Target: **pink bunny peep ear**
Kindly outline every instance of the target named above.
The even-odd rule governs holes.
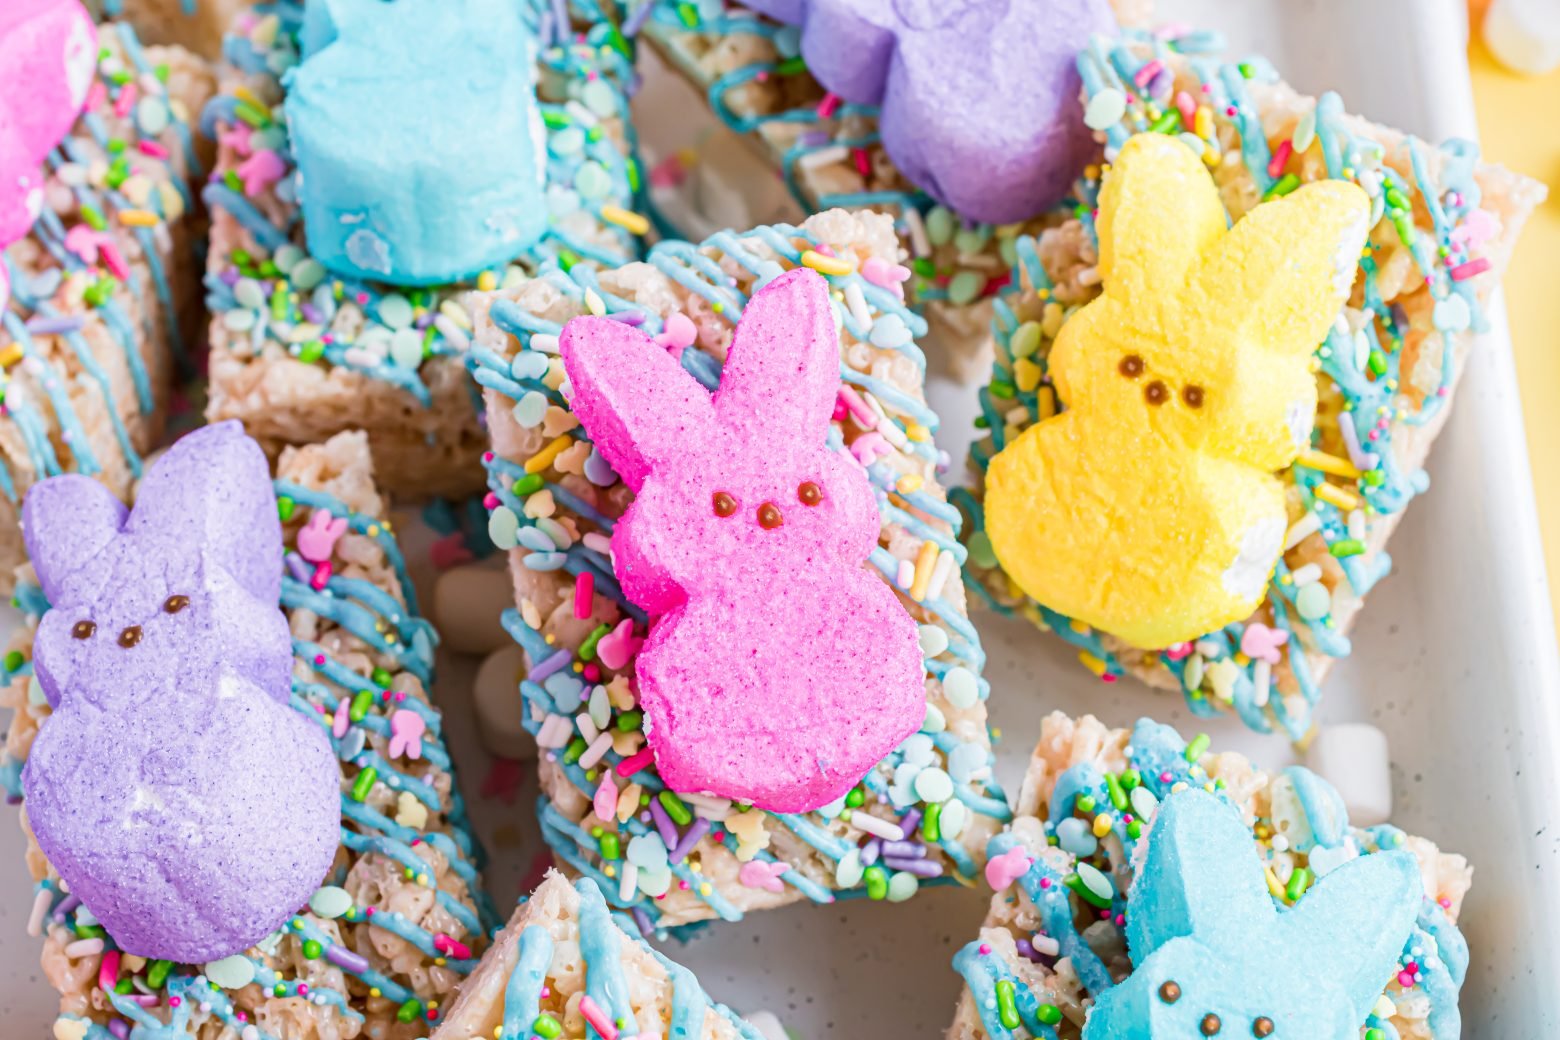
[[[567,322],[560,337],[560,348],[572,390],[571,405],[599,451],[632,492],[638,493],[650,473],[707,441],[712,431],[714,416],[709,393],[668,352],[640,330],[606,317],[580,317]]]
[[[823,447],[840,384],[839,342],[827,285],[821,275],[807,268],[794,268],[756,292],[742,312],[713,403],[722,426],[747,443],[772,443],[777,436],[812,447]]]
[[[46,597],[56,602],[65,594],[72,578],[90,564],[121,533],[128,510],[112,493],[94,479],[77,473],[47,479],[32,488],[23,502],[22,521],[26,548]]]
[[[126,531],[133,532],[149,554],[164,545],[163,555],[172,561],[197,551],[204,559],[219,563],[248,594],[265,603],[275,603],[280,594],[282,543],[280,522],[268,461],[257,443],[246,435],[239,421],[227,421],[198,429],[176,442],[152,467],[143,481]]]

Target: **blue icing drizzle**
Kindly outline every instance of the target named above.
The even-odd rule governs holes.
[[[1315,455],[1302,457],[1287,473],[1307,513],[1293,530],[1296,543],[1311,533],[1343,580],[1280,559],[1270,586],[1263,624],[1290,634],[1277,666],[1241,655],[1242,623],[1150,657],[1151,663],[1178,680],[1190,710],[1202,716],[1229,709],[1259,732],[1277,727],[1296,741],[1309,732],[1320,691],[1315,664],[1352,652],[1335,612],[1340,602],[1364,596],[1392,568],[1389,554],[1366,550],[1371,529],[1429,487],[1426,474],[1400,464],[1393,435],[1436,418],[1457,375],[1453,349],[1461,331],[1481,328],[1485,320],[1470,278],[1480,269],[1467,235],[1481,196],[1475,177],[1478,151],[1472,143],[1453,139],[1438,149],[1439,177],[1433,173],[1429,146],[1410,138],[1403,146],[1411,177],[1386,163],[1385,148],[1346,116],[1339,96],[1324,94],[1285,140],[1312,133],[1329,177],[1355,181],[1370,195],[1379,225],[1357,275],[1364,327],[1335,326],[1317,352],[1323,403],[1312,445],[1330,469],[1317,468]],[[1258,59],[1231,65],[1202,56],[1221,44],[1204,32],[1163,39],[1129,29],[1118,39],[1096,38],[1077,60],[1085,91],[1092,98],[1113,90],[1129,98],[1123,119],[1105,129],[1107,159],[1131,134],[1162,128],[1215,157],[1221,145],[1215,127],[1233,128],[1233,152],[1256,193],[1293,190],[1299,175],[1268,172],[1275,159],[1250,84],[1277,81],[1272,68]],[[1012,289],[996,301],[993,331],[998,353],[991,383],[980,392],[980,425],[988,435],[971,449],[971,461],[982,472],[1015,430],[1029,427],[1061,408],[1046,372],[1047,341],[1036,313],[1054,309],[1046,323],[1059,322],[1070,309],[1055,299],[1034,236],[1019,235],[1014,250]],[[1027,599],[1012,601],[1001,578],[968,583],[976,595],[999,612],[1027,616],[1075,646],[1091,669],[1109,680],[1125,674],[1124,665],[1101,634]],[[1384,299],[1382,261],[1389,251],[1401,247],[1412,260],[1400,297],[1425,284],[1431,329],[1415,329],[1401,303]],[[976,497],[957,490],[951,497],[972,521],[966,533],[978,571],[996,567]],[[1184,127],[1167,62],[1182,61],[1206,114]],[[1079,180],[1068,212],[1092,238],[1098,176]],[[1016,372],[1020,360],[1039,366],[1038,385],[1020,385]],[[1437,365],[1435,386],[1422,386],[1427,357]],[[1414,226],[1416,202],[1429,214],[1430,229]],[[1152,71],[1144,89],[1136,80]]]
[[[286,75],[288,127],[300,174],[300,196],[310,252],[330,270],[405,286],[462,280],[520,254],[540,239],[547,223],[543,195],[546,139],[534,91],[535,43],[513,0],[310,0],[300,36],[302,62]]]
[[[1456,998],[1467,966],[1467,944],[1444,910],[1422,893],[1418,863],[1401,849],[1405,837],[1395,828],[1351,829],[1338,792],[1314,773],[1294,766],[1272,781],[1273,816],[1285,815],[1290,852],[1316,852],[1318,867],[1297,866],[1285,885],[1262,871],[1278,848],[1275,821],[1240,822],[1219,781],[1211,781],[1197,760],[1207,738],[1188,746],[1171,726],[1140,719],[1125,750],[1131,768],[1109,775],[1092,761],[1081,761],[1060,773],[1047,801],[1044,830],[1053,847],[1031,861],[1016,883],[1042,922],[1033,940],[1015,936],[1018,955],[1048,968],[1055,958],[1067,957],[1094,1006],[1083,1036],[1098,1038],[1197,1035],[1203,1015],[1219,1014],[1223,1030],[1248,1034],[1258,1016],[1273,1019],[1277,1035],[1355,1037],[1363,1023],[1396,1035],[1374,1010],[1385,983],[1411,963],[1419,970],[1415,982],[1429,1000],[1431,1033],[1438,1040],[1454,1040],[1461,1030]],[[1036,1036],[1062,1019],[1060,1010],[1041,1008],[1013,962],[987,942],[964,946],[954,960],[991,1040],[1015,1040],[1021,1027]],[[1086,942],[1077,922],[1098,915],[1126,940],[1134,968],[1124,979],[1115,977],[1094,950],[1114,945],[1101,934]],[[1124,897],[1113,884],[1108,902],[1082,882],[1082,863],[1115,881],[1128,863],[1137,877]],[[987,852],[993,858],[1023,847],[1011,829],[992,838]],[[1097,841],[1089,829],[1101,811],[1110,819],[1108,836]],[[1167,1003],[1158,988],[1174,980],[1180,997]],[[1159,817],[1167,799],[1175,815]],[[1334,858],[1323,870],[1322,849]],[[1305,969],[1322,965],[1325,978]]]

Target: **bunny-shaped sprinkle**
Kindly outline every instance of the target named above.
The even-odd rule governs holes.
[[[41,212],[44,200],[42,162],[68,131],[86,102],[96,66],[96,33],[90,16],[78,0],[8,0],[0,6],[0,248],[25,236]],[[5,267],[0,263],[0,308],[10,294]]]
[[[1083,1040],[1164,1040],[1213,1036],[1272,1038],[1278,1040],[1356,1040],[1375,1001],[1394,974],[1424,897],[1418,865],[1412,853],[1400,850],[1375,853],[1349,861],[1321,878],[1294,906],[1280,910],[1270,895],[1250,833],[1235,807],[1214,794],[1191,788],[1169,796],[1158,809],[1146,839],[1148,845],[1129,891],[1126,919],[1133,973],[1098,998],[1085,1023]]]
[[[1369,224],[1369,198],[1351,182],[1321,181],[1253,209],[1229,230],[1218,192],[1198,156],[1174,137],[1142,133],[1124,144],[1101,193],[1098,226],[1104,293],[1065,323],[1050,355],[1050,371],[1068,411],[1032,427],[996,456],[988,470],[987,530],[1002,567],[1035,601],[1147,649],[1189,641],[1249,615],[1258,606],[1281,549],[1287,524],[1282,483],[1273,475],[1308,445],[1318,398],[1310,359],[1345,300]]]
[[[719,388],[712,397],[665,349],[633,327],[607,318],[579,317],[566,325],[560,340],[575,412],[606,459],[637,497],[612,534],[613,565],[628,598],[656,617],[636,663],[641,705],[661,776],[673,790],[714,793],[778,812],[810,811],[841,796],[919,726],[924,716],[924,671],[915,624],[889,587],[862,567],[879,535],[878,513],[868,478],[848,457],[825,446],[839,379],[838,339],[826,285],[817,273],[800,267],[779,276],[751,297],[735,331]]]
[[[276,502],[264,454],[235,421],[199,429],[178,442],[148,471],[130,512],[95,480],[74,474],[44,480],[27,494],[22,512],[27,549],[51,608],[41,619],[33,654],[37,680],[54,712],[34,742],[23,777],[28,818],[44,854],[125,952],[196,964],[236,954],[262,939],[307,901],[330,867],[339,839],[339,773],[324,730],[290,708],[291,641],[279,600],[282,545]]]
[[[511,259],[542,236],[548,215],[544,193],[545,133],[535,95],[535,40],[523,17],[523,5],[504,0],[308,0],[301,35],[302,62],[287,75],[287,125],[300,176],[300,198],[310,252],[324,265],[346,275],[405,285],[426,285],[458,280]]]
[[[1032,217],[1060,199],[1087,160],[1093,144],[1078,101],[1081,88],[1075,60],[1093,33],[1113,33],[1116,23],[1107,0],[1058,0],[992,3],[973,0],[749,0],[745,5],[801,29],[801,51],[810,72],[831,92],[851,102],[881,106],[879,124],[886,153],[909,181],[968,219],[1002,224]]]
[[[330,560],[337,542],[346,529],[347,523],[346,518],[333,518],[329,511],[324,509],[315,509],[311,514],[309,521],[300,529],[296,537],[299,554],[307,561],[317,564],[325,563]]]

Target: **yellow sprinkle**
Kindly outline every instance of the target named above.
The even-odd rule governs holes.
[[[599,212],[602,219],[622,227],[635,235],[645,235],[650,229],[650,221],[642,215],[629,211],[614,205],[608,204],[602,206]]]
[[[922,543],[916,559],[914,577],[910,591],[911,598],[918,602],[923,600],[928,590],[933,568],[939,551],[937,546],[931,539]]]
[[[1286,901],[1286,895],[1284,887],[1278,880],[1271,867],[1265,868],[1265,877],[1269,891],[1274,898]]]
[[[528,460],[525,464],[525,471],[529,474],[539,473],[547,469],[560,454],[572,445],[573,439],[565,434],[556,438]]]
[[[593,289],[587,288],[584,294],[584,299],[588,312],[596,317],[604,316],[606,312],[606,307],[604,302],[598,294]]]
[[[1346,479],[1355,480],[1362,476],[1361,471],[1346,459],[1312,449],[1307,449],[1300,452],[1296,462],[1303,466]]]
[[[366,529],[366,534],[371,537],[377,537],[380,532],[377,524],[370,524]]]
[[[1207,106],[1199,106],[1194,118],[1194,134],[1206,140],[1211,140],[1213,133],[1213,121],[1211,109]]]
[[[24,355],[23,350],[20,344],[13,343],[0,352],[0,367],[7,368],[21,360]]]
[[[369,992],[371,996],[377,998],[382,995],[382,991],[377,987],[371,987]]]
[[[702,883],[699,887],[700,896],[708,896],[712,891],[712,887],[707,883]]]
[[[906,435],[911,441],[918,442],[927,442],[931,440],[931,433],[924,425],[911,421],[906,426]]]
[[[1078,620],[1074,619],[1069,621],[1069,626],[1074,633],[1085,635],[1091,631],[1089,624]]]
[[[498,281],[496,274],[491,271],[483,271],[478,275],[477,282],[477,286],[480,291],[489,292],[497,287]]]
[[[270,106],[251,91],[242,85],[234,87],[234,93],[237,98],[267,112],[270,112]]]
[[[1016,361],[1014,365],[1014,373],[1017,389],[1022,392],[1031,392],[1036,390],[1039,385],[1042,373],[1039,366],[1027,358],[1023,358]]]
[[[850,274],[852,270],[851,265],[839,258],[827,256],[810,248],[802,253],[801,260],[802,264],[826,275],[837,276],[842,276]]]
[[[899,478],[896,484],[896,490],[902,495],[908,495],[920,489],[924,482],[922,477],[918,474],[908,474]]]
[[[1114,822],[1110,814],[1106,813],[1100,813],[1094,819],[1092,829],[1094,836],[1098,838],[1103,838],[1110,833]]]
[[[1097,677],[1103,677],[1107,667],[1105,661],[1086,651],[1079,652],[1079,660],[1087,669]]]
[[[1322,482],[1314,488],[1314,493],[1317,498],[1329,503],[1346,512],[1358,508],[1360,504],[1358,497],[1344,490]]]
[[[127,226],[134,226],[147,227],[154,226],[159,223],[159,217],[152,211],[141,209],[127,209],[119,212],[118,218],[121,223]]]

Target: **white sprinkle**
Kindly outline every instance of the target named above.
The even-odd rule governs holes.
[[[560,748],[567,744],[573,731],[573,719],[556,713],[550,713],[539,728],[536,739],[538,746],[548,748]]]
[[[912,208],[906,208],[901,215],[906,225],[911,244],[913,254],[917,257],[926,257],[931,253],[931,247],[923,221],[918,211]]]
[[[575,723],[581,735],[588,744],[595,741],[601,731],[588,712],[582,712],[575,716]]]
[[[628,903],[634,899],[637,888],[638,865],[630,861],[625,861],[621,868],[619,886],[619,896],[621,902]]]
[[[808,171],[824,166],[847,161],[850,155],[849,150],[843,146],[822,148],[806,154],[796,161],[796,165]]]
[[[1320,529],[1321,522],[1318,516],[1313,512],[1307,512],[1288,529],[1285,536],[1283,548],[1286,552],[1299,544],[1302,540]]]
[[[463,351],[469,347],[469,339],[464,331],[457,325],[455,321],[445,314],[441,314],[434,319],[434,325],[444,337],[455,349]]]
[[[1043,956],[1057,956],[1060,951],[1059,943],[1055,938],[1037,933],[1030,938],[1030,944],[1037,953]]]
[[[907,590],[912,586],[914,579],[915,567],[913,562],[909,560],[900,560],[894,584],[902,590]]]
[[[716,796],[687,792],[679,792],[679,797],[690,806],[714,812],[730,811],[732,807],[731,799]]]
[[[605,755],[612,747],[612,735],[608,733],[602,733],[593,741],[579,760],[579,765],[586,770],[592,769]]]
[[[923,598],[923,602],[939,598],[945,584],[956,567],[956,561],[952,553],[946,549],[942,549],[939,554],[931,575],[926,594]]]
[[[74,960],[97,955],[103,951],[105,945],[102,938],[87,938],[72,942],[64,948],[64,952],[67,957]]]
[[[344,361],[349,364],[361,367],[373,367],[382,363],[384,358],[375,352],[360,346],[356,346],[345,349],[342,356]]]
[[[42,889],[36,893],[34,903],[28,921],[26,931],[30,937],[36,938],[41,935],[44,919],[48,912],[52,901],[52,893],[46,889]]]
[[[905,834],[901,827],[865,812],[859,810],[851,814],[850,823],[863,832],[890,841],[899,841],[904,840]]]
[[[599,295],[593,289],[587,288],[584,293],[584,299],[587,309],[591,315],[598,316],[603,316],[606,312],[606,307],[604,302]]]
[[[863,328],[869,328],[872,324],[872,315],[859,282],[852,281],[845,289],[845,302],[849,309],[852,317]]]
[[[1253,696],[1253,704],[1258,707],[1264,707],[1268,704],[1271,686],[1271,664],[1265,659],[1259,658],[1254,661],[1253,678],[1254,691]]]
[[[1110,900],[1115,894],[1115,889],[1109,878],[1091,864],[1081,861],[1076,864],[1076,872],[1079,879],[1094,895],[1103,900]]]
[[[1318,564],[1310,563],[1298,568],[1291,573],[1291,578],[1297,588],[1302,588],[1319,580],[1323,574],[1322,568]]]
[[[556,355],[560,353],[559,341],[558,336],[544,333],[534,333],[529,340],[529,348],[542,353]]]
[[[565,111],[574,119],[587,129],[595,126],[599,121],[595,114],[577,100],[570,99],[565,105]]]
[[[1359,509],[1354,509],[1349,513],[1347,523],[1350,537],[1357,540],[1364,541],[1367,534],[1365,513]]]
[[[599,532],[592,531],[585,534],[582,539],[584,546],[588,549],[605,555],[610,553],[611,541],[609,537]]]

